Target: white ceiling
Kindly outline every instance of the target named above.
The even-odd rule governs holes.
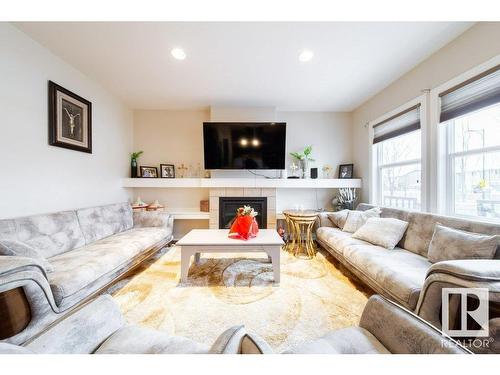
[[[260,23],[185,23],[163,22],[131,23],[92,22],[82,23],[28,22],[14,24],[20,29],[114,93],[133,109],[179,109],[202,108],[212,105],[223,106],[274,106],[281,110],[351,111],[470,27],[472,23],[458,22],[402,22]],[[188,53],[184,62],[173,59],[169,51],[174,47],[181,47]],[[299,63],[298,54],[304,48],[314,51],[314,58],[308,63]]]

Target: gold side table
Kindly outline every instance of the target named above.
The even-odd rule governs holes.
[[[284,249],[297,257],[308,259],[312,259],[315,255],[316,249],[312,236],[312,229],[318,217],[318,212],[311,210],[285,210],[283,213],[285,217],[287,229],[289,233],[288,239]]]

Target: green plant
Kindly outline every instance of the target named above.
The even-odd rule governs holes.
[[[302,153],[298,152],[291,152],[290,155],[295,158],[299,160],[314,161],[316,160],[312,158],[311,157],[312,149],[312,145],[305,147]]]
[[[140,156],[141,155],[143,154],[143,151],[137,151],[139,152],[135,152],[131,153],[131,160],[135,160],[136,161]]]

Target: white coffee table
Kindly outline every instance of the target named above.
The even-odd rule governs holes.
[[[186,282],[190,265],[191,256],[195,254],[195,262],[199,262],[200,257],[200,253],[221,253],[244,252],[263,252],[267,254],[272,263],[275,284],[280,282],[280,251],[281,247],[284,243],[282,239],[278,234],[276,230],[268,229],[263,229],[259,230],[258,236],[247,240],[234,239],[228,238],[229,230],[223,229],[194,229],[177,242],[177,245],[181,247],[181,282]]]

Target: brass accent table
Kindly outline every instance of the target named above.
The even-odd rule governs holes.
[[[289,234],[287,241],[283,248],[297,257],[308,259],[312,259],[315,255],[316,249],[312,236],[312,229],[318,217],[318,212],[313,210],[284,210],[283,214],[285,218],[287,230]]]

